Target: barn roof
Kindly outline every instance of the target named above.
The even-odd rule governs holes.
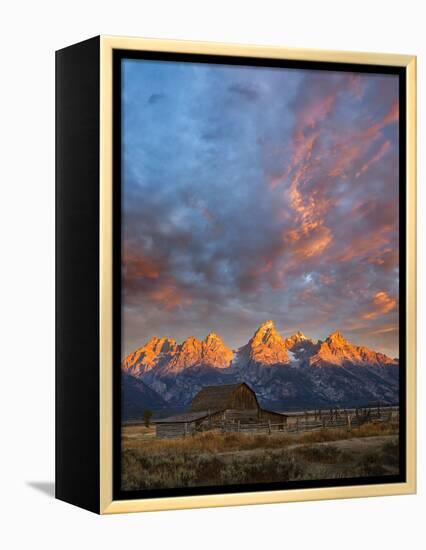
[[[201,389],[198,394],[195,395],[190,410],[194,412],[196,411],[217,410],[217,411],[226,409],[227,403],[229,398],[235,390],[244,385],[252,392],[257,400],[256,395],[246,383],[238,383],[236,384],[225,384],[214,386],[206,386]]]
[[[181,423],[197,421],[207,417],[212,414],[219,412],[218,410],[206,410],[208,411],[187,412],[179,414],[164,418],[157,419],[152,422],[156,424],[167,423]]]

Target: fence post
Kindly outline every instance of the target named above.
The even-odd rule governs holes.
[[[299,420],[297,416],[296,421],[296,432],[300,431],[299,430]]]
[[[240,432],[240,420],[238,420],[237,428],[237,432]]]
[[[187,435],[187,422],[185,422],[184,425],[184,437],[188,436]]]
[[[268,420],[268,432],[270,436],[272,432],[271,426],[271,422],[272,421]]]
[[[347,416],[347,419],[348,431],[351,432],[351,417],[349,413]]]

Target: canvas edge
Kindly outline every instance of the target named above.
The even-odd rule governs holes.
[[[100,250],[99,264],[100,286],[99,290],[100,306],[100,509],[101,514],[260,504],[410,494],[416,493],[416,56],[410,55],[301,49],[270,46],[263,46],[139,38],[101,36],[100,41],[100,212],[99,238]],[[407,98],[406,102],[407,122],[407,165],[406,169],[407,193],[407,334],[406,432],[407,436],[406,457],[407,470],[406,481],[402,483],[257,492],[113,501],[112,406],[112,158],[112,65],[114,49],[121,49],[202,54],[291,59],[343,63],[387,65],[406,68]]]

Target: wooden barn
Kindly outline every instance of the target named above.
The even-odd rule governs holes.
[[[274,423],[284,426],[288,418],[283,414],[262,409],[259,404],[255,392],[245,383],[203,387],[195,396],[188,412],[161,419],[155,421],[157,437],[162,438],[182,437],[195,432],[222,428],[230,424],[244,427],[257,426],[261,423]]]

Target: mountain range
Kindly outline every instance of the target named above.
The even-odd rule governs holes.
[[[314,341],[300,331],[284,339],[277,330],[273,321],[266,321],[256,331],[248,343],[236,350],[227,347],[217,334],[210,332],[203,341],[191,336],[179,344],[174,339],[154,337],[142,346],[126,356],[122,362],[122,392],[123,414],[125,418],[139,416],[143,408],[155,410],[183,408],[188,406],[197,392],[205,385],[217,385],[244,381],[254,389],[262,406],[278,410],[285,410],[291,408],[364,405],[372,402],[397,403],[399,391],[399,361],[365,347],[350,344],[338,330],[323,340]]]

